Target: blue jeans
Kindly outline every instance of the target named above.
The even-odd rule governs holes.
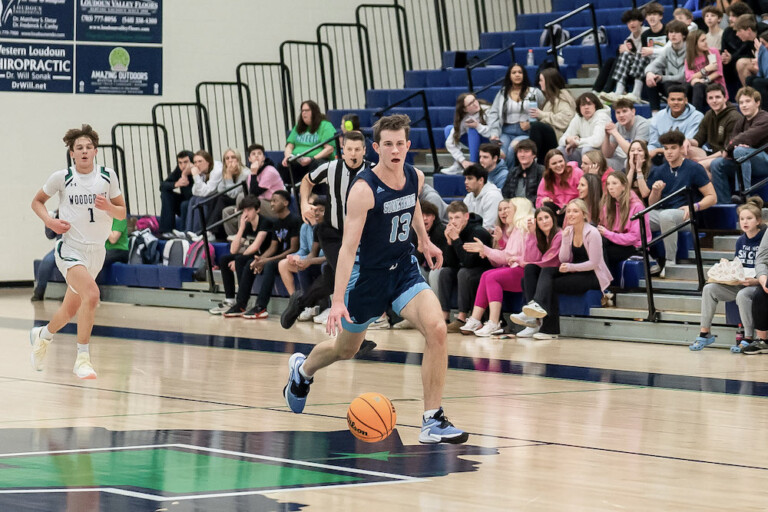
[[[738,190],[739,184],[735,174],[738,172],[738,165],[735,160],[753,151],[753,148],[746,147],[736,147],[734,150],[734,159],[726,158],[718,158],[713,161],[710,168],[712,176],[712,182],[717,194],[718,203],[723,204],[728,204],[732,202],[731,197],[734,191]],[[759,181],[768,176],[768,154],[761,152],[751,159],[744,162],[741,167],[744,180],[744,190],[747,190],[752,185],[753,181]]]
[[[506,154],[505,161],[510,169],[514,166],[514,152],[509,146],[514,142],[530,138],[529,137],[529,133],[521,128],[519,123],[515,123],[511,124],[504,124],[500,135],[501,151]]]
[[[467,145],[469,152],[469,161],[475,163],[479,162],[479,146],[484,142],[489,140],[481,136],[477,130],[473,128],[469,128],[466,134],[465,134],[460,137],[460,141]],[[447,139],[454,125],[447,125],[444,130],[445,138]]]
[[[47,284],[51,277],[56,266],[54,252],[52,249],[51,251],[46,254],[41,261],[38,267],[38,273],[36,277],[36,283],[33,294],[41,298],[44,296]]]

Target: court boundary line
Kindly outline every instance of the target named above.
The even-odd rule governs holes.
[[[156,502],[175,501],[183,501],[254,495],[259,495],[334,488],[425,482],[429,479],[327,464],[268,456],[180,443],[91,448],[64,450],[49,450],[0,454],[0,458],[52,455],[114,451],[141,450],[163,448],[174,448],[186,450],[208,452],[220,455],[227,455],[250,459],[255,459],[320,469],[324,469],[342,473],[356,474],[391,479],[386,481],[319,485],[301,487],[279,488],[225,492],[212,492],[200,494],[188,494],[173,496],[163,496],[113,487],[61,488],[19,489],[0,489],[0,494],[23,494],[85,492],[102,492],[143,499]]]

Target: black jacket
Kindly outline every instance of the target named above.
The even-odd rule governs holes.
[[[175,184],[181,177],[182,173],[178,165],[160,185],[160,190],[172,190],[175,188]],[[192,192],[193,180],[191,176],[188,177],[189,185],[180,188],[180,191],[185,200],[189,200],[192,196]]]
[[[490,268],[491,265],[487,258],[482,258],[478,253],[470,253],[464,250],[463,244],[467,242],[474,242],[476,237],[486,246],[492,246],[492,236],[483,226],[483,221],[482,217],[474,213],[470,213],[468,223],[460,233],[458,238],[451,243],[450,247],[447,251],[458,265],[449,265],[445,262],[447,258],[444,258],[444,266],[471,268],[475,268],[479,267]]]
[[[515,197],[519,179],[523,179],[525,184],[524,188],[526,196],[534,205],[536,200],[538,187],[543,176],[544,170],[544,166],[538,163],[534,162],[525,172],[519,164],[510,170],[506,181],[502,189],[502,194],[504,198],[511,198]]]

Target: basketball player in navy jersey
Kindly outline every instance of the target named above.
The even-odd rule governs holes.
[[[54,251],[56,265],[64,276],[68,286],[61,306],[47,325],[30,330],[30,341],[32,345],[32,365],[35,370],[42,371],[47,349],[55,334],[77,314],[77,356],[73,371],[80,379],[96,379],[96,374],[90,361],[89,344],[96,308],[99,302],[100,294],[95,278],[102,268],[106,252],[105,243],[112,229],[112,219],[126,219],[126,209],[115,172],[111,169],[95,165],[94,161],[98,150],[98,134],[88,125],[84,125],[79,129],[70,129],[63,139],[69,150],[73,164],[70,168],[54,172],[32,200],[32,209],[43,221],[46,227],[63,236],[56,244]],[[59,200],[59,218],[51,218],[44,204],[55,194]]]
[[[426,342],[422,364],[422,377],[425,409],[419,441],[423,443],[464,443],[469,434],[454,427],[443,414],[441,403],[447,365],[446,328],[438,299],[421,277],[411,242],[411,228],[415,229],[420,250],[435,269],[442,265],[442,253],[429,240],[423,221],[418,198],[424,182],[424,174],[404,162],[411,143],[408,139],[410,119],[404,115],[382,117],[374,126],[374,148],[380,156],[379,164],[373,169],[359,171],[349,192],[343,239],[338,261],[332,305],[327,324],[327,333],[337,338],[317,344],[308,356],[298,353],[292,355],[289,362],[289,379],[284,391],[286,402],[293,412],[302,413],[315,372],[337,361],[353,358],[363,341],[367,327],[391,305],[396,313],[412,322],[425,338]]]

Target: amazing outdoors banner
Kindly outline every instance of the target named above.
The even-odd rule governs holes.
[[[0,0],[0,91],[48,92],[88,94],[162,95],[162,17],[161,0]]]

